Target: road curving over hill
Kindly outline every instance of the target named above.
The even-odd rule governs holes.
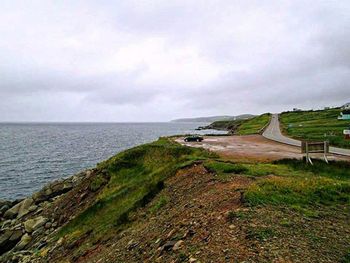
[[[272,114],[271,118],[270,123],[263,133],[262,135],[266,138],[277,142],[294,146],[301,147],[301,141],[294,139],[288,137],[283,135],[280,129],[280,124],[278,116],[278,114]],[[348,149],[339,148],[335,147],[330,147],[330,153],[339,155],[350,156],[350,150]]]

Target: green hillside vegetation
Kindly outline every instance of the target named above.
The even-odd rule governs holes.
[[[160,138],[158,141],[133,148],[120,153],[106,161],[101,163],[96,167],[101,171],[107,171],[110,176],[110,180],[96,199],[94,204],[63,228],[59,235],[61,236],[66,235],[73,241],[87,235],[91,242],[95,242],[101,238],[113,235],[113,231],[118,231],[122,225],[128,222],[128,216],[129,212],[146,203],[162,189],[164,180],[175,173],[178,169],[196,161],[217,156],[214,154],[200,149],[185,147],[166,138]],[[84,252],[84,246],[90,246],[89,242],[85,242],[80,249]],[[99,184],[100,177],[96,176],[96,184]],[[92,183],[91,187],[95,188],[95,183]]]
[[[282,226],[274,222],[269,229],[275,233],[288,224],[292,217],[301,218],[296,215],[307,218],[310,224],[308,231],[317,237],[323,235],[313,228],[312,222],[323,215],[342,224],[344,219],[337,219],[336,215],[349,214],[350,204],[350,164],[346,162],[332,162],[328,165],[321,161],[314,161],[314,166],[309,166],[300,160],[285,160],[268,163],[238,163],[221,159],[217,155],[201,149],[183,146],[167,138],[162,138],[155,142],[139,146],[125,151],[96,166],[99,171],[109,173],[110,179],[99,193],[93,205],[88,208],[74,219],[58,233],[57,238],[64,236],[68,243],[78,244],[78,248],[74,253],[79,256],[96,245],[109,239],[132,224],[129,220],[129,213],[140,207],[144,206],[158,195],[158,202],[151,206],[149,212],[153,214],[164,208],[169,201],[168,197],[158,194],[164,187],[164,181],[176,173],[179,169],[187,167],[195,162],[202,162],[209,171],[215,174],[213,180],[228,182],[238,176],[250,178],[251,182],[244,191],[243,205],[254,211],[246,216],[253,217],[256,211],[261,211],[262,207],[273,214],[284,213]],[[96,175],[96,182],[91,183],[91,187],[95,189],[101,184],[100,178]],[[245,215],[232,213],[232,218]],[[252,124],[246,127],[258,127]],[[299,231],[304,231],[302,224]],[[340,253],[345,253],[342,247]],[[263,123],[260,119],[257,123]]]
[[[213,122],[213,123],[208,126],[213,129],[223,130],[227,130],[234,134],[244,135],[255,134],[259,134],[262,130],[269,122],[271,114],[267,113],[251,118],[252,119],[238,120],[226,120]]]
[[[337,118],[340,114],[341,110],[337,108],[332,109],[315,111],[289,112],[285,112],[280,115],[280,120],[283,132],[287,135],[294,138],[315,141],[321,141],[328,140],[331,145],[344,148],[350,148],[350,141],[345,140],[343,133],[343,130],[350,126],[350,121],[342,120],[338,120]]]
[[[322,161],[317,161],[315,166],[308,165],[300,161],[292,160],[282,160],[274,163],[280,176],[266,178],[251,186],[246,193],[246,199],[249,204],[254,205],[268,204],[288,206],[295,208],[307,208],[315,211],[321,205],[333,206],[342,205],[350,205],[350,164],[347,162],[332,162],[328,165]],[[273,170],[270,171],[275,174]]]
[[[238,129],[237,133],[240,135],[259,134],[268,124],[270,120],[271,115],[270,113],[266,113],[245,121],[241,123],[241,124],[238,128]]]
[[[209,128],[214,129],[221,130],[225,130],[234,131],[238,128],[241,123],[245,121],[246,120],[222,120],[220,121],[216,121],[209,125]]]

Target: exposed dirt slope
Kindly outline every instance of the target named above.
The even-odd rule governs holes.
[[[78,262],[250,262],[341,262],[344,252],[350,242],[349,211],[340,209],[336,216],[332,215],[327,209],[320,208],[320,215],[309,217],[287,208],[278,209],[269,206],[250,208],[245,205],[242,199],[242,192],[252,183],[263,178],[256,179],[241,175],[232,174],[230,178],[224,181],[218,179],[216,175],[207,171],[201,164],[179,171],[175,176],[167,180],[164,190],[149,204],[133,213],[129,227],[104,244],[100,244],[96,250],[87,252],[85,256],[78,259]]]

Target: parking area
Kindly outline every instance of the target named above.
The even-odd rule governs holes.
[[[225,157],[239,161],[253,161],[264,162],[288,158],[294,158],[301,159],[303,155],[301,153],[300,147],[292,146],[269,140],[260,135],[249,135],[247,136],[206,136],[202,142],[185,142],[183,137],[176,138],[176,141],[184,145],[195,147],[201,147],[216,152],[223,157]],[[350,161],[350,157],[332,155],[328,155],[328,160],[345,160]],[[322,154],[319,154],[314,157],[322,158]]]

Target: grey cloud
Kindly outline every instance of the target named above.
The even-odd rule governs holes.
[[[310,1],[166,1],[104,1],[76,1],[72,2],[36,1],[25,4],[21,1],[4,1],[0,15],[0,95],[3,99],[0,103],[0,120],[52,120],[131,121],[144,120],[157,121],[186,116],[208,114],[235,114],[285,110],[295,106],[308,108],[342,104],[350,100],[350,3],[346,1],[314,1],[311,7]],[[67,109],[60,108],[60,105],[67,105]]]

